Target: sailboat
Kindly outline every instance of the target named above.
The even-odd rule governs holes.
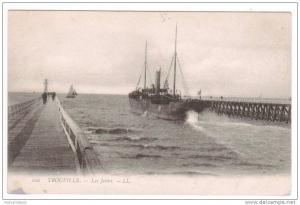
[[[145,113],[149,114],[161,119],[172,120],[184,120],[186,116],[186,110],[185,106],[184,101],[178,93],[176,89],[176,80],[177,58],[177,26],[176,24],[175,41],[175,46],[174,53],[171,64],[171,68],[173,68],[173,90],[169,89],[168,76],[165,81],[163,88],[160,87],[161,69],[156,72],[156,77],[155,86],[154,84],[149,88],[146,83],[147,77],[147,41],[145,51],[144,74],[144,88],[138,87],[141,77],[139,78],[138,83],[136,90],[132,91],[129,95],[129,99],[130,107],[132,111],[144,114]]]
[[[73,85],[71,85],[68,93],[66,97],[67,98],[75,98],[77,96],[77,92],[76,91],[73,87]]]

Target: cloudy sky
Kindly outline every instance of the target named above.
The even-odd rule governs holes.
[[[222,12],[112,12],[90,11],[8,11],[8,91],[42,91],[44,77],[49,79],[49,89],[58,92],[67,92],[72,83],[79,93],[113,93],[126,94],[134,89],[144,64],[145,41],[148,41],[148,64],[153,82],[155,70],[162,68],[164,78],[170,65],[174,48],[174,36],[176,22],[178,26],[178,55],[184,76],[191,94],[195,95],[200,88],[204,95],[254,97],[261,95],[265,97],[289,97],[291,93],[291,15],[287,13]],[[182,82],[182,78],[179,74],[178,83],[180,89]]]

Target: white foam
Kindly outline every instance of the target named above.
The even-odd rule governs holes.
[[[142,115],[143,117],[147,117],[148,115],[148,111],[145,111]]]
[[[197,113],[193,111],[189,111],[187,114],[187,116],[186,123],[187,123],[193,127],[195,129],[199,131],[204,131],[204,128],[201,126],[200,125],[198,118],[198,113]]]

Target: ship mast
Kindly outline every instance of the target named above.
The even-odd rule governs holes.
[[[147,63],[147,42],[146,40],[145,54],[145,62],[144,77],[144,89],[146,89],[146,80],[147,76],[146,78]]]
[[[177,24],[176,24],[175,39],[175,44],[174,59],[174,73],[173,88],[173,96],[175,96],[176,92],[175,93],[176,85],[176,64],[177,58],[176,60],[177,56]]]

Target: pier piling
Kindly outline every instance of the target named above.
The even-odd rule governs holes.
[[[291,104],[285,104],[266,102],[244,102],[221,100],[204,100],[194,99],[186,101],[186,106],[188,110],[193,110],[199,113],[206,109],[219,115],[226,115],[230,117],[246,118],[253,120],[259,120],[284,122],[289,123],[291,120]]]

